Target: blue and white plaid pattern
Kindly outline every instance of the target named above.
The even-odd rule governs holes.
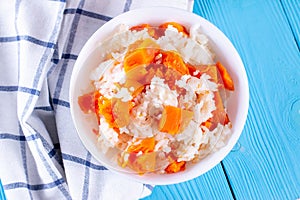
[[[148,0],[101,0],[97,1],[85,0],[75,0],[71,1],[59,0],[5,0],[0,2],[0,140],[0,176],[6,195],[8,199],[137,199],[149,195],[154,187],[146,185],[128,180],[113,174],[95,160],[83,146],[78,137],[70,116],[68,97],[69,81],[73,66],[80,51],[86,41],[98,28],[118,14],[127,11],[132,7],[147,6],[151,5]],[[183,0],[172,1],[173,6],[187,8],[187,1]],[[152,5],[168,5],[168,1],[153,1]]]

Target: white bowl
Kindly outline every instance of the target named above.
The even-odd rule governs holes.
[[[209,22],[198,15],[179,9],[164,7],[154,7],[134,10],[124,13],[112,19],[96,31],[83,47],[78,57],[73,70],[70,85],[70,102],[71,114],[77,131],[82,142],[87,149],[99,162],[112,171],[143,183],[161,185],[178,183],[192,179],[201,175],[211,169],[224,159],[236,143],[243,129],[247,116],[249,101],[249,93],[247,77],[241,58],[232,44],[229,40],[219,29]],[[195,24],[200,24],[202,32],[207,35],[210,41],[210,45],[215,53],[218,60],[222,62],[227,68],[235,84],[235,90],[228,101],[227,105],[229,117],[233,125],[232,130],[232,135],[229,139],[227,145],[216,152],[212,153],[197,163],[190,166],[184,171],[173,174],[148,174],[140,175],[117,170],[115,166],[104,158],[99,151],[96,144],[97,140],[95,134],[91,131],[91,127],[97,127],[95,119],[83,113],[80,109],[77,101],[78,97],[87,92],[91,89],[89,77],[91,70],[95,68],[99,65],[100,61],[96,56],[100,54],[99,43],[109,37],[117,26],[121,24],[125,24],[132,26],[143,23],[156,24],[162,23],[167,21],[174,21],[189,27]]]

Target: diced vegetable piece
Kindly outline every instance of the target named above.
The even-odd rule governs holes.
[[[156,56],[159,52],[160,50],[160,46],[153,40],[149,38],[146,38],[146,39],[135,44],[134,45],[133,50],[128,52],[124,59],[124,71],[126,72],[127,78],[135,80],[139,79],[139,80],[143,78],[143,77],[147,72],[145,69],[146,66],[153,62]],[[138,67],[141,67],[136,71],[131,71]]]
[[[100,99],[102,95],[99,91],[95,91],[94,94],[94,108],[96,109],[94,109],[96,117],[97,117],[98,123],[99,125],[100,123],[100,118],[99,103]]]
[[[151,26],[148,24],[139,24],[141,25],[132,26],[129,30],[133,31],[134,30],[138,31],[142,30],[146,28],[149,28]]]
[[[174,173],[185,170],[185,166],[186,162],[184,161],[179,162],[175,161],[173,162],[166,167],[165,170],[166,173]]]
[[[188,125],[192,119],[193,117],[193,112],[186,110],[181,109],[176,107],[170,106],[165,106],[164,110],[163,111],[162,116],[159,122],[159,130],[162,132],[166,132],[173,135],[183,131]]]
[[[179,130],[179,132],[181,132],[188,126],[194,115],[192,111],[184,110],[182,110],[181,117],[180,125]]]
[[[78,97],[78,103],[81,110],[86,114],[94,111],[95,110],[94,97],[94,93],[92,92],[93,93],[88,93]]]
[[[179,24],[175,22],[167,22],[162,24],[158,27],[160,28],[167,29],[169,25],[170,25],[177,29],[179,33],[180,32],[184,34],[182,35],[188,36],[189,34],[186,28],[180,24]]]
[[[128,147],[127,152],[132,153],[137,153],[141,151],[144,153],[154,152],[152,151],[154,151],[155,143],[155,138],[153,137],[149,138],[142,139],[140,143],[136,144],[132,144],[132,145]]]
[[[129,124],[130,120],[129,109],[129,102],[123,102],[121,99],[117,98],[113,98],[112,101],[113,108],[112,110],[112,114],[115,121],[116,126],[119,128],[123,127]]]
[[[233,81],[226,68],[219,62],[217,62],[216,65],[221,75],[224,85],[225,88],[232,91],[234,90],[234,85]]]
[[[150,24],[139,24],[141,25],[137,25],[130,28],[131,31],[135,30],[138,31],[142,31],[140,30],[146,29],[148,30],[148,34],[154,38],[157,39],[162,35],[160,34],[159,33],[159,32],[157,28],[149,25]]]
[[[159,131],[168,133],[174,135],[178,133],[181,120],[182,112],[183,111],[179,108],[172,106],[165,106],[163,111],[162,116],[159,122]]]
[[[133,98],[137,96],[139,94],[144,90],[144,85],[135,80],[129,79],[127,79],[124,85],[125,88],[127,88]]]
[[[214,92],[214,97],[216,108],[217,109],[212,112],[213,116],[213,117],[208,120],[202,124],[202,125],[206,126],[209,130],[213,130],[218,124],[219,123],[223,125],[225,125],[229,123],[230,121],[228,116],[224,108],[224,107],[221,96],[219,92]]]
[[[112,104],[111,100],[106,98],[99,93],[95,95],[95,103],[96,109],[95,109],[98,120],[102,115],[111,128],[117,128],[114,118],[112,114]]]
[[[216,82],[214,83],[218,83],[219,82],[218,73],[217,67],[214,65],[207,65],[209,66],[201,67],[200,68],[200,73],[201,75],[205,73],[206,74],[210,76],[211,77],[211,81]]]
[[[140,45],[139,44],[138,48],[147,48],[151,50],[152,48],[155,52],[156,53],[160,48],[160,47],[154,40],[150,38],[145,38],[147,39],[144,39]]]
[[[146,153],[138,156],[135,154],[130,154],[129,159],[127,165],[129,167],[140,174],[141,175],[147,172],[151,172],[155,171],[156,161],[156,152],[152,152],[150,153]]]
[[[134,68],[133,68],[126,73],[126,79],[135,80],[139,82],[140,81],[144,79],[145,75],[147,75],[148,72],[147,71],[145,66],[143,65],[139,66],[138,66]]]
[[[156,42],[156,41],[151,38],[146,38],[144,39],[138,40],[133,43],[129,45],[128,50],[128,52],[131,52],[137,49],[148,49],[146,50],[151,51],[158,52],[160,48],[160,47]]]
[[[225,120],[226,122],[226,117],[227,115],[225,110],[224,107],[222,100],[222,99],[219,92],[214,92],[214,97],[216,108],[215,112],[214,110],[213,112],[213,116],[215,116],[218,122],[224,125]]]
[[[144,64],[150,63],[152,59],[152,57],[150,61],[144,49],[138,49],[131,52],[125,56],[124,61],[124,68],[125,72],[127,72],[135,68],[136,67],[140,66]]]
[[[127,72],[139,66],[148,65],[153,61],[158,51],[158,49],[152,48],[139,48],[135,50],[134,50],[126,55],[124,59],[124,68],[125,72]]]
[[[177,71],[183,75],[188,74],[189,74],[189,69],[188,69],[180,55],[176,52],[172,51],[164,51],[166,52],[162,52],[162,62],[166,67],[175,69]]]
[[[150,153],[148,153],[141,155],[137,157],[136,162],[137,166],[139,166],[139,171],[143,173],[148,172],[150,172],[155,170],[156,160],[156,153],[154,152]]]

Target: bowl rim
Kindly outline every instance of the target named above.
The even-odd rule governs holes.
[[[117,16],[103,25],[90,37],[81,50],[75,63],[71,74],[69,96],[70,108],[72,120],[78,135],[83,145],[100,163],[111,171],[118,174],[142,183],[159,185],[174,184],[190,180],[199,176],[214,168],[218,164],[226,157],[237,142],[243,130],[247,117],[249,106],[249,91],[248,80],[245,68],[239,54],[229,39],[225,35],[225,34],[209,21],[200,16],[182,9],[167,7],[149,7],[147,8],[140,8],[123,13]],[[201,25],[215,31],[222,41],[233,54],[236,65],[239,65],[239,83],[238,88],[242,95],[239,100],[243,103],[243,110],[238,110],[239,123],[232,126],[235,126],[235,130],[230,137],[225,146],[220,149],[215,153],[210,154],[209,161],[204,169],[184,171],[173,174],[146,174],[142,176],[135,174],[129,174],[117,171],[101,161],[97,156],[97,153],[90,148],[90,142],[82,135],[86,134],[79,129],[74,111],[74,107],[76,102],[74,97],[75,85],[79,72],[86,59],[85,55],[89,55],[98,46],[94,43],[102,38],[103,39],[107,38],[116,26],[124,22],[124,19],[131,19],[132,16],[149,16],[155,10],[155,15],[159,15],[160,17],[164,17],[164,21],[171,21],[167,19],[175,19],[173,20],[179,19],[184,16],[184,21],[188,21],[192,24],[197,21]],[[134,17],[133,21],[126,23],[129,25],[139,24],[139,18]],[[199,164],[200,163],[195,163],[193,169]],[[149,21],[144,21],[144,23],[149,23]],[[168,16],[164,15],[168,12]]]

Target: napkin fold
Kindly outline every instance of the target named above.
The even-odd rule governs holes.
[[[82,144],[73,125],[70,113],[69,96],[69,86],[70,78],[75,61],[81,49],[90,36],[100,27],[115,16],[131,9],[150,6],[170,6],[185,9],[192,9],[192,0],[113,0],[75,0],[71,1],[61,0],[50,0],[46,1],[34,0],[0,1],[0,140],[0,176],[7,199],[137,199],[147,196],[152,192],[153,186],[135,182],[112,173],[95,160]]]

